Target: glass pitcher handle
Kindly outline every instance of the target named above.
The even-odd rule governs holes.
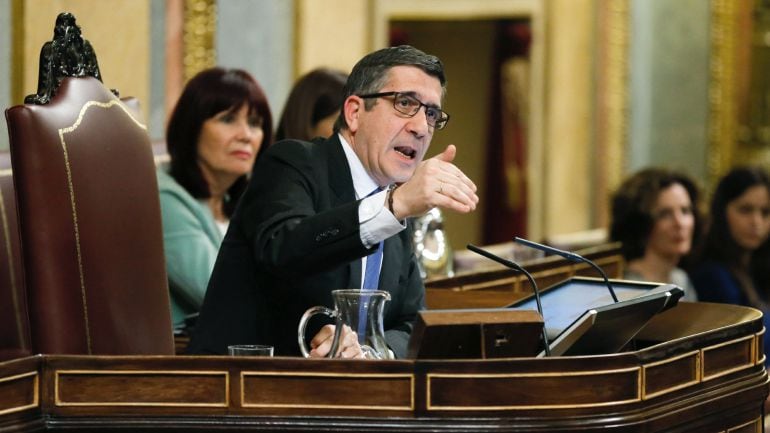
[[[308,309],[303,315],[300,320],[298,328],[298,342],[301,353],[306,358],[311,357],[305,341],[305,331],[307,323],[311,317],[317,314],[324,314],[332,318],[336,317],[335,311],[323,306],[316,306]],[[327,357],[332,357],[337,347],[333,347],[330,351]]]

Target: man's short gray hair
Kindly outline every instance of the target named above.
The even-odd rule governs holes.
[[[373,52],[362,58],[353,68],[343,89],[343,101],[352,95],[358,95],[376,93],[385,85],[391,68],[397,66],[413,66],[438,79],[442,88],[442,98],[446,90],[446,79],[442,62],[435,56],[427,54],[420,50],[408,45],[384,48]],[[335,132],[348,127],[344,114],[344,102],[340,114],[334,125]],[[365,109],[369,111],[376,101],[368,99],[365,103]]]

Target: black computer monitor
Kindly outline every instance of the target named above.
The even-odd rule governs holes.
[[[610,280],[620,302],[614,303],[603,279],[574,277],[543,290],[541,296],[544,322],[552,355],[583,355],[607,353],[614,353],[622,349],[644,326],[654,315],[666,309],[673,307],[684,294],[683,290],[677,286],[625,280]],[[515,309],[536,309],[535,297],[531,296],[510,305]]]

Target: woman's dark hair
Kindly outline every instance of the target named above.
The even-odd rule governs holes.
[[[700,257],[701,261],[711,260],[725,264],[729,267],[736,269],[742,268],[739,261],[745,251],[737,243],[731,235],[727,217],[727,208],[728,204],[741,196],[750,188],[756,186],[764,186],[770,194],[770,178],[764,170],[758,167],[747,167],[734,168],[720,180],[713,195],[710,208],[710,220],[703,247]],[[745,269],[751,276],[757,288],[767,295],[770,287],[770,238],[751,254],[749,269]]]
[[[348,75],[340,71],[324,68],[320,68],[307,73],[297,81],[289,95],[276,131],[276,141],[288,138],[307,140],[312,139],[312,129],[322,120],[339,112],[343,102],[343,89]]]
[[[172,113],[168,124],[166,137],[167,147],[170,158],[170,175],[195,198],[210,198],[209,188],[198,164],[198,139],[204,122],[223,111],[235,112],[244,105],[248,106],[249,114],[257,114],[262,120],[263,140],[256,158],[272,143],[272,118],[265,94],[254,78],[244,70],[215,67],[200,72],[187,83]],[[224,203],[224,212],[228,217],[232,216],[237,200],[247,185],[247,176],[243,175],[228,190]]]
[[[638,172],[624,182],[612,197],[612,220],[610,230],[610,240],[622,242],[621,251],[624,257],[628,261],[639,258],[644,255],[648,239],[655,222],[652,212],[660,193],[674,184],[678,184],[684,187],[688,193],[691,202],[694,219],[693,242],[693,248],[698,240],[700,231],[700,218],[698,210],[698,189],[695,183],[686,175],[665,169],[659,168],[649,168]]]

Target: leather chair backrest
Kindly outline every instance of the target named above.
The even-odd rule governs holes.
[[[31,354],[31,348],[27,304],[21,253],[16,201],[10,164],[2,164],[10,159],[8,154],[2,153],[0,157],[0,209],[0,359],[7,359]]]
[[[146,129],[100,81],[91,77],[63,79],[55,97],[47,105],[17,105],[6,111],[18,205],[33,352],[45,353],[98,354],[174,354],[174,349],[167,283],[163,253],[160,208],[152,151]]]

